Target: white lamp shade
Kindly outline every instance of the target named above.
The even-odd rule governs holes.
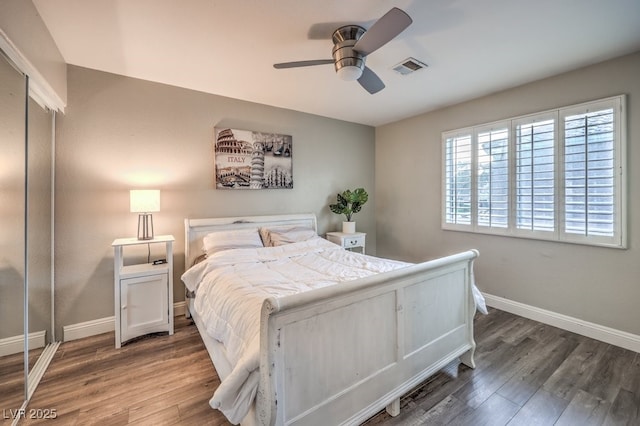
[[[160,212],[160,190],[130,190],[130,211],[133,212],[139,213]]]

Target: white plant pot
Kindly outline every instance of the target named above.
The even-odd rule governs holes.
[[[356,222],[352,222],[342,222],[342,232],[346,234],[352,234],[356,232],[355,230],[356,228]]]

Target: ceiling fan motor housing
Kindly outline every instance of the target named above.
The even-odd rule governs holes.
[[[366,31],[364,28],[356,25],[349,25],[338,28],[333,34],[332,37],[334,44],[332,51],[336,73],[343,79],[348,80],[357,80],[362,74],[365,64],[365,56],[352,48]]]

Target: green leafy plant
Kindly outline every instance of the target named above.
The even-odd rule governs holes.
[[[344,214],[348,222],[351,222],[352,215],[359,212],[368,199],[368,193],[362,188],[358,188],[352,191],[346,190],[337,194],[337,203],[328,205],[330,209],[333,213],[340,214]]]

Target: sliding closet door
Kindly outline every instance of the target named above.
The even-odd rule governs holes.
[[[53,342],[52,329],[52,294],[51,287],[52,265],[52,119],[53,113],[43,108],[31,98],[29,98],[28,109],[28,148],[27,195],[28,199],[27,226],[28,316],[28,323],[30,340],[29,349],[29,370],[31,371],[35,362],[45,345]]]
[[[25,102],[26,96],[25,77],[14,69],[0,52],[0,242],[0,409],[5,413],[20,408],[25,397],[25,377],[26,373],[23,349],[25,292],[24,288],[25,272],[25,178],[26,174],[25,159]]]

